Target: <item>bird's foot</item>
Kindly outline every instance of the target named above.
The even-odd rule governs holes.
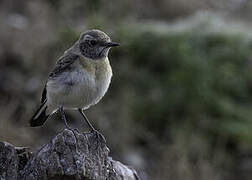
[[[73,130],[78,132],[79,134],[79,132],[78,128],[74,128]]]
[[[67,124],[65,124],[65,129],[70,130],[72,131],[73,129]]]
[[[77,128],[73,128],[67,125],[66,127],[65,125],[65,129],[69,130],[74,132],[74,131],[79,133],[79,130]]]
[[[103,144],[106,144],[106,140],[104,136],[98,131],[94,129],[90,132],[95,135],[98,141],[99,142]]]

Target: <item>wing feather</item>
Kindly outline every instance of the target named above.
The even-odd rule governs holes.
[[[44,103],[47,98],[46,97],[47,92],[46,87],[46,86],[45,84],[42,94],[41,99],[41,103]]]
[[[69,69],[71,64],[73,64],[73,62],[79,58],[79,56],[71,53],[72,54],[67,54],[60,58],[57,62],[55,67],[51,73],[49,75],[49,79],[59,75],[60,74],[66,70],[68,70]]]
[[[73,64],[73,62],[79,58],[79,56],[71,53],[66,53],[68,54],[64,54],[56,63],[56,65],[52,72],[49,74],[49,78],[47,79],[53,78],[59,75],[63,72],[69,69],[71,64]],[[41,99],[41,103],[44,103],[46,101],[47,97],[46,98],[47,93],[46,84],[45,86],[42,93]]]

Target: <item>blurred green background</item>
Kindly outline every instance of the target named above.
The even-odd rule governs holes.
[[[252,176],[252,66],[252,34],[251,18],[252,3],[248,0],[221,0],[217,1],[203,0],[130,0],[126,1],[120,0],[77,0],[73,1],[63,0],[28,0],[24,1],[6,0],[0,0],[0,140],[9,142],[17,146],[29,146],[34,150],[50,140],[57,132],[61,131],[64,126],[55,113],[44,127],[36,128],[29,128],[28,122],[38,106],[41,93],[46,80],[56,61],[62,54],[69,47],[77,40],[80,33],[88,29],[95,28],[101,29],[111,36],[114,41],[120,42],[121,46],[112,50],[110,54],[110,60],[114,74],[110,88],[108,92],[100,103],[85,112],[92,122],[105,136],[111,151],[110,155],[114,158],[137,169],[143,180],[147,179],[164,180],[221,180],[249,180]],[[81,117],[77,112],[67,111],[67,116],[72,126],[85,130]]]

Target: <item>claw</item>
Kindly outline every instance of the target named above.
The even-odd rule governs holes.
[[[106,140],[104,136],[99,132],[97,130],[93,130],[89,133],[95,135],[93,137],[96,139],[97,143],[97,148],[100,147],[104,147],[105,143],[106,145]]]
[[[74,130],[67,124],[65,124],[65,128],[69,130]]]
[[[98,131],[97,130],[93,130],[92,134],[93,133],[95,133],[98,140],[101,141],[106,144],[106,140],[104,136]]]

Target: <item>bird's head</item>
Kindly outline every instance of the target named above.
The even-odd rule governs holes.
[[[111,42],[111,40],[109,36],[103,32],[99,30],[91,30],[87,31],[82,34],[81,35],[78,42],[78,48],[80,52],[81,55],[87,58],[94,60],[98,60],[108,56],[109,49],[112,47],[119,46],[119,44],[114,42]]]

